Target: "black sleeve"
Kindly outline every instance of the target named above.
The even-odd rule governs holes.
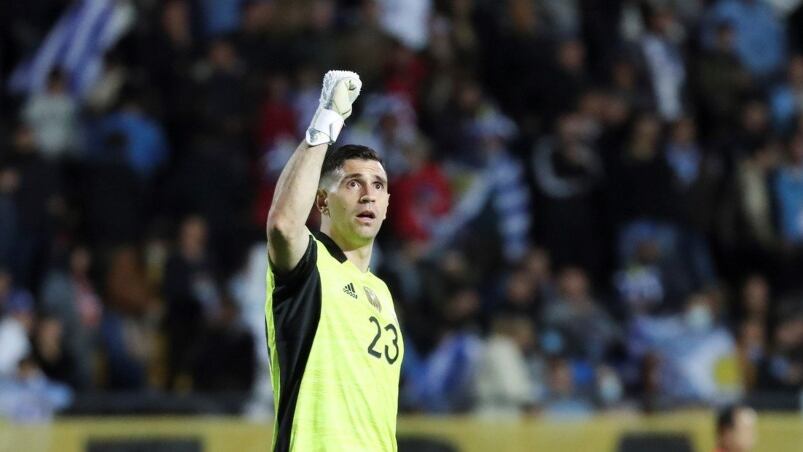
[[[275,336],[275,349],[278,368],[281,390],[279,399],[276,403],[276,419],[277,431],[274,452],[290,451],[290,441],[295,410],[302,379],[318,326],[321,312],[321,280],[317,265],[317,242],[310,236],[310,242],[304,255],[294,269],[282,275],[276,275],[273,295],[272,312]],[[278,370],[272,367],[272,372]]]
[[[312,276],[316,267],[317,255],[317,243],[310,234],[307,248],[301,259],[293,269],[288,272],[280,273],[274,272],[274,276],[275,286],[273,299],[275,304],[294,297],[298,292]],[[271,263],[272,272],[274,267]]]

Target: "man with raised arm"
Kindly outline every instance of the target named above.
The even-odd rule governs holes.
[[[280,175],[267,221],[269,268],[267,272],[266,323],[276,412],[272,451],[396,451],[396,425],[399,375],[404,348],[392,298],[386,285],[369,268],[374,240],[386,216],[389,198],[386,171],[375,151],[365,146],[349,145],[327,149],[335,141],[361,89],[361,82],[356,72],[330,71],[324,77],[319,106],[306,133],[305,139],[297,148]],[[321,213],[320,232],[310,232],[305,224],[312,206]]]

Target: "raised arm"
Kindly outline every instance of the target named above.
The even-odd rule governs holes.
[[[305,140],[298,146],[280,175],[268,216],[266,228],[270,261],[275,272],[282,273],[292,270],[302,258],[308,244],[308,231],[305,224],[315,200],[321,170],[328,145],[335,142],[346,118],[351,115],[353,102],[359,94],[361,87],[361,81],[356,73],[345,71],[330,71],[325,75],[318,108],[307,130]]]

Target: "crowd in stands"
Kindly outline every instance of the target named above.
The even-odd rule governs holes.
[[[365,85],[339,141],[369,145],[381,154],[390,178],[391,212],[377,240],[372,271],[389,282],[406,343],[400,405],[402,412],[473,412],[483,416],[585,416],[599,409],[661,410],[681,405],[717,405],[764,391],[795,395],[803,388],[803,2],[791,0],[145,0],[133,2],[134,25],[106,55],[99,78],[86,92],[76,92],[70,72],[53,68],[43,88],[20,94],[7,87],[13,68],[36,49],[70,2],[28,0],[0,5],[0,83],[0,412],[17,417],[35,416],[24,407],[67,408],[72,398],[99,392],[252,393],[248,413],[270,413],[271,405],[264,328],[265,222],[277,176],[300,140],[317,105],[322,75],[331,68],[357,71]]]

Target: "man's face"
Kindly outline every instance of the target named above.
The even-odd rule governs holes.
[[[386,173],[381,163],[373,160],[352,159],[346,161],[340,171],[338,180],[330,187],[325,187],[325,194],[319,194],[319,207],[323,207],[324,216],[328,218],[332,234],[345,241],[351,246],[361,246],[371,242],[377,234],[386,216],[389,199]]]

